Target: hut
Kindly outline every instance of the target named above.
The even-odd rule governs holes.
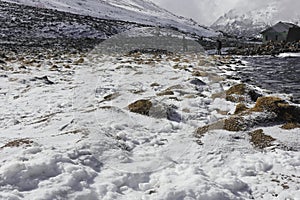
[[[278,23],[271,27],[270,27],[263,31],[261,33],[263,37],[263,42],[265,43],[270,41],[277,42],[282,42],[280,41],[286,42],[290,42],[299,41],[300,39],[300,27],[294,24],[285,22],[278,22]]]

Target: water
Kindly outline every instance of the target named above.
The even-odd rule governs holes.
[[[300,101],[300,57],[289,58],[285,58],[269,57],[265,57],[248,57],[242,58],[250,63],[246,67],[241,69],[238,74],[244,82],[251,84],[256,85],[262,88],[270,90],[277,93],[293,94],[293,101],[299,103]]]

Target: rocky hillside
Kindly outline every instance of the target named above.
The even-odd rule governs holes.
[[[219,35],[211,29],[201,26],[194,21],[193,20],[178,16],[166,10],[161,8],[148,0],[88,0],[84,1],[78,0],[59,0],[61,1],[53,0],[42,1],[40,0],[4,0],[10,2],[21,4],[28,5],[40,8],[45,8],[83,15],[90,16],[103,19],[107,19],[127,21],[132,22],[153,26],[172,27],[180,30],[186,32],[194,33],[198,35],[203,36],[209,37]]]
[[[28,49],[34,49],[38,50],[39,47],[48,47],[60,49],[66,47],[70,49],[77,49],[82,50],[102,41],[110,36],[131,28],[143,26],[135,23],[113,20],[107,20],[91,17],[79,15],[58,11],[4,2],[0,0],[0,48],[15,50]]]

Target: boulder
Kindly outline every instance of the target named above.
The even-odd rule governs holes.
[[[139,100],[133,103],[128,106],[128,109],[132,112],[144,115],[149,115],[149,112],[152,106],[152,102],[149,100]]]
[[[207,84],[201,80],[197,78],[196,78],[192,80],[191,79],[190,83],[197,86],[204,86]]]
[[[255,108],[249,109],[253,112],[265,112],[263,111],[270,112],[274,112],[277,116],[278,120],[280,120],[286,122],[295,122],[300,123],[300,107],[292,105],[291,105],[285,101],[277,97],[259,97],[254,107]]]
[[[241,103],[239,103],[236,107],[234,114],[236,115],[248,110],[249,109],[245,104]]]
[[[238,84],[233,86],[229,89],[226,92],[226,99],[227,101],[238,102],[244,102],[248,100],[249,101],[255,102],[258,98],[263,96],[253,89],[242,83],[243,84]]]
[[[249,132],[250,137],[250,141],[256,148],[263,149],[267,147],[273,146],[272,142],[273,142],[276,140],[270,136],[264,134],[263,130],[261,129],[257,130],[256,130],[250,133]]]

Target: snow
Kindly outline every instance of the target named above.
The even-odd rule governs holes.
[[[91,16],[103,19],[109,19],[126,21],[139,23],[154,26],[175,27],[182,31],[196,34],[200,36],[215,37],[220,34],[211,29],[201,26],[193,21],[182,17],[177,16],[170,12],[157,6],[149,0],[124,0],[120,1],[112,0],[89,0],[85,1],[73,0],[51,0],[47,1],[35,0],[5,0],[6,2],[10,2],[38,7],[51,9],[73,13],[83,15]]]
[[[197,128],[226,117],[217,111],[232,113],[236,105],[221,98],[212,99],[210,95],[224,91],[223,85],[228,85],[228,81],[220,81],[225,70],[225,66],[216,67],[214,57],[201,54],[180,54],[156,56],[151,54],[126,56],[122,55],[102,55],[96,50],[84,55],[84,63],[75,65],[73,61],[79,60],[80,55],[69,55],[41,60],[41,66],[37,68],[36,64],[26,65],[26,69],[19,68],[23,63],[22,59],[10,61],[6,67],[10,69],[0,71],[1,76],[0,99],[2,109],[0,117],[0,180],[0,199],[99,199],[103,200],[120,199],[167,199],[171,200],[194,199],[200,200],[233,199],[300,199],[300,151],[291,151],[278,148],[262,150],[255,149],[251,144],[247,132],[230,132],[223,130],[211,130],[202,139],[203,145],[198,145],[193,134]],[[299,143],[299,129],[283,130],[277,126],[263,127],[265,133],[277,139],[279,143],[296,147]],[[141,99],[150,99],[154,106],[152,114],[146,116],[129,112],[127,105]],[[197,70],[208,74],[197,78],[206,84],[196,86],[190,82],[195,79],[191,72]],[[27,139],[33,143],[10,147],[4,145],[17,139]],[[156,94],[172,87],[173,96],[157,96]],[[35,78],[45,76],[55,84],[48,84],[44,80]],[[176,118],[167,119],[167,113],[170,109]],[[103,98],[112,94],[118,94],[109,100]],[[183,68],[173,68],[178,64]],[[204,66],[198,63],[209,63]],[[52,67],[55,63],[58,69]],[[67,63],[70,67],[64,67]]]
[[[221,30],[241,36],[246,36],[259,37],[261,31],[265,29],[270,26],[274,25],[280,21],[284,21],[293,23],[298,24],[300,21],[300,17],[296,9],[291,8],[287,13],[283,2],[276,0],[265,2],[262,4],[254,4],[250,6],[239,5],[222,16],[213,23],[211,27],[217,30]],[[253,5],[257,5],[254,8]]]
[[[277,56],[278,57],[283,58],[296,57],[300,57],[300,53],[282,53]]]

